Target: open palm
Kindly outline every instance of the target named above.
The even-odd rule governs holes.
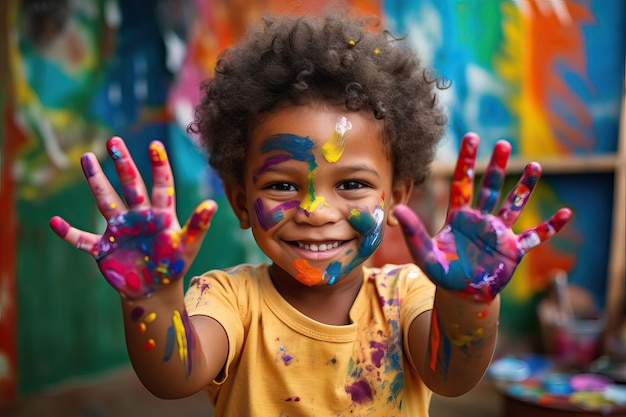
[[[84,154],[81,163],[91,191],[96,200],[99,210],[107,221],[107,228],[101,236],[72,227],[61,217],[53,217],[50,222],[51,227],[62,239],[93,256],[107,281],[122,295],[131,298],[144,297],[181,279],[196,255],[216,208],[215,203],[209,200],[202,202],[196,209],[184,227],[180,226],[176,215],[173,177],[170,165],[162,143],[155,141],[150,144],[149,149],[153,180],[153,187],[150,199],[143,180],[122,139],[115,137],[108,141],[107,148],[114,161],[116,170],[121,182],[125,204],[104,174],[95,156],[90,153]]]
[[[501,188],[504,180],[506,164],[511,151],[511,145],[503,140],[496,144],[477,196],[475,206],[471,206],[473,195],[474,169],[479,139],[476,134],[468,133],[463,138],[451,186],[449,207],[445,225],[435,237],[431,238],[417,215],[408,206],[395,206],[394,213],[399,221],[414,260],[437,285],[472,295],[476,300],[492,300],[510,280],[516,267],[527,252],[558,232],[571,217],[571,211],[567,208],[561,208],[553,216],[536,227],[516,235],[511,228],[526,204],[541,175],[541,166],[536,163],[528,164],[519,180],[503,202],[496,215],[492,214],[498,202]]]

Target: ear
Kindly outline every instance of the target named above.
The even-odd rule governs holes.
[[[251,227],[250,214],[246,202],[245,186],[235,181],[224,181],[224,187],[225,193],[230,205],[239,221],[241,229],[247,229]]]
[[[398,181],[393,185],[391,198],[389,202],[389,209],[387,217],[387,224],[393,227],[398,225],[399,223],[397,219],[393,214],[392,210],[394,206],[399,204],[404,205],[408,204],[410,198],[413,190],[413,182],[409,180],[402,181]]]

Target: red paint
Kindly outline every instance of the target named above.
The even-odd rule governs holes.
[[[140,289],[142,282],[140,281],[142,281],[140,277],[137,273],[133,271],[129,271],[126,276],[126,282],[128,286],[132,289],[136,291]]]
[[[3,113],[4,119],[4,130],[5,138],[4,145],[0,152],[1,163],[0,214],[2,221],[2,232],[0,236],[0,285],[1,299],[5,299],[0,306],[2,314],[0,314],[0,352],[8,362],[8,375],[0,376],[0,403],[7,403],[16,399],[17,395],[17,319],[16,315],[17,307],[16,274],[16,250],[17,244],[15,203],[15,184],[13,180],[13,173],[14,163],[17,159],[17,151],[20,145],[26,143],[26,139],[15,123],[13,116],[14,112],[10,106],[4,107],[0,100],[0,109]]]

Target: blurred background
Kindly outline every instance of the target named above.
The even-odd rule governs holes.
[[[48,227],[49,218],[59,214],[80,228],[100,233],[105,227],[84,180],[79,161],[83,152],[94,151],[109,174],[114,169],[106,156],[105,141],[115,134],[124,138],[149,184],[148,143],[155,138],[165,143],[174,168],[179,216],[185,220],[198,202],[210,196],[221,206],[188,278],[209,269],[265,260],[247,231],[241,231],[222,192],[221,183],[185,131],[198,97],[198,83],[210,75],[218,54],[241,36],[247,24],[268,13],[318,13],[333,2],[322,0],[148,0],[3,0],[0,4],[1,127],[0,264],[0,411],[26,416],[26,401],[85,386],[120,387],[111,372],[121,372],[133,396],[145,404],[151,400],[128,369],[118,295],[101,277],[93,259],[60,241]],[[624,285],[626,158],[623,103],[626,32],[626,2],[622,0],[347,0],[357,14],[375,15],[396,35],[406,36],[422,57],[451,86],[440,95],[450,118],[429,185],[415,192],[412,203],[434,233],[441,227],[447,206],[448,187],[462,134],[472,130],[481,136],[479,175],[496,141],[506,137],[514,146],[506,188],[513,186],[527,161],[541,161],[545,174],[514,230],[519,232],[535,226],[562,206],[572,207],[575,217],[556,237],[527,255],[504,293],[497,357],[532,354],[569,355],[573,347],[558,348],[553,337],[564,313],[597,323],[597,344],[585,358],[572,362],[584,371],[596,359],[626,360]],[[392,229],[372,263],[409,261],[403,239]],[[97,406],[84,407],[79,415],[123,415],[103,412],[104,403],[120,402],[120,397],[101,388]],[[52,406],[37,411],[37,415],[65,415]],[[202,397],[199,409],[205,410],[209,403]],[[62,398],[69,404],[81,396]]]

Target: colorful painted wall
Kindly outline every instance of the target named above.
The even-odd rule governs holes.
[[[112,135],[124,136],[142,171],[147,174],[147,145],[153,138],[162,140],[170,152],[177,182],[179,215],[186,218],[199,200],[212,196],[221,207],[191,273],[263,259],[248,234],[239,230],[222,193],[220,183],[184,132],[197,98],[199,81],[209,75],[218,53],[239,37],[246,25],[267,11],[301,13],[318,11],[326,1],[269,0],[254,2],[202,0],[138,2],[129,0],[92,0],[83,2],[30,0],[6,0],[1,6],[6,36],[1,52],[6,58],[0,106],[6,120],[2,134],[2,194],[0,211],[4,222],[0,268],[0,399],[32,393],[78,375],[90,375],[127,363],[117,294],[101,278],[93,261],[59,240],[48,228],[48,218],[59,213],[81,228],[98,231],[104,228],[82,177],[78,159],[84,151],[96,151],[110,173],[103,143]],[[483,137],[482,156],[486,157],[493,143],[504,136],[513,143],[515,157],[522,159],[593,160],[616,152],[626,36],[626,2],[619,0],[413,0],[356,0],[349,2],[363,13],[378,15],[394,33],[408,36],[427,63],[452,84],[441,97],[450,114],[449,130],[438,155],[442,166],[455,159],[461,135],[471,129]],[[516,226],[521,230],[532,226],[562,205],[572,206],[577,216],[556,240],[528,255],[506,292],[502,324],[514,332],[529,331],[533,302],[546,288],[552,269],[565,268],[573,281],[589,288],[601,307],[604,301],[613,201],[613,180],[610,166],[591,170],[550,171],[536,192],[543,205],[532,204]],[[445,190],[430,190],[430,209],[446,210]],[[384,262],[387,254],[404,244],[395,236],[390,236],[375,261]],[[416,210],[425,204],[416,198]]]

